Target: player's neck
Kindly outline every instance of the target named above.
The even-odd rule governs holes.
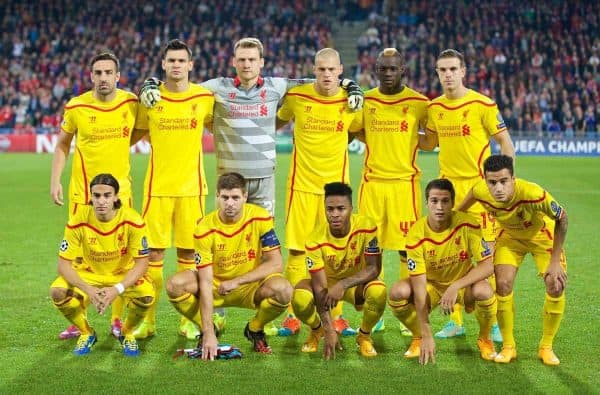
[[[257,83],[259,76],[256,76],[256,77],[249,80],[244,80],[240,78],[239,80],[240,84],[240,87],[244,89],[244,90],[248,90],[251,88],[252,88],[257,85]]]
[[[332,229],[330,226],[329,230],[332,236],[334,236],[336,238],[343,238],[347,236],[349,234],[350,230],[350,225],[349,223],[342,229]]]
[[[402,83],[398,86],[388,88],[384,86],[380,86],[379,89],[380,93],[386,95],[393,95],[401,93],[404,89],[405,87]]]
[[[460,99],[466,95],[468,91],[468,88],[463,85],[460,86],[455,89],[449,89],[444,92],[444,95],[449,99],[453,100]]]
[[[165,87],[168,91],[176,93],[181,92],[185,92],[189,87],[189,80],[185,79],[181,79],[183,80],[167,80],[164,85]]]
[[[315,82],[314,85],[315,90],[319,95],[328,97],[336,95],[339,92],[340,88],[338,85],[333,86],[329,89],[327,89]]]
[[[116,216],[117,212],[118,209],[113,209],[104,214],[100,214],[96,213],[96,218],[101,222],[109,222],[113,220]]]
[[[232,225],[240,221],[242,217],[243,213],[243,210],[239,210],[241,211],[234,217],[231,217],[225,216],[222,210],[219,210],[218,215],[219,219],[223,224],[228,225]]]
[[[99,93],[96,91],[93,92],[93,98],[101,102],[109,102],[113,101],[116,97],[117,92],[116,89],[111,92],[111,93],[107,95],[103,95]]]
[[[428,216],[427,219],[428,226],[429,226],[431,230],[437,233],[440,233],[446,230],[450,227],[452,221],[452,217],[450,217],[446,220],[437,220]]]

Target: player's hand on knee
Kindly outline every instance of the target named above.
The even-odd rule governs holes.
[[[545,280],[550,291],[560,293],[566,288],[567,282],[567,275],[566,273],[560,264],[550,264],[547,269],[544,275]]]
[[[145,80],[141,87],[139,94],[139,98],[142,104],[147,108],[152,108],[161,100],[161,96],[160,92],[159,87],[162,83],[160,80],[154,77],[152,77]]]
[[[435,364],[435,343],[432,337],[424,337],[421,341],[419,361],[420,364],[425,365],[430,362]]]
[[[347,98],[348,108],[352,111],[358,111],[362,109],[364,100],[364,94],[362,90],[358,84],[354,81],[350,79],[342,79],[340,82],[340,86],[347,91],[348,100]]]

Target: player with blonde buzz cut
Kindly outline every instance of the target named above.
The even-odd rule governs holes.
[[[498,311],[497,317],[504,341],[502,349],[494,360],[499,363],[508,363],[517,358],[516,343],[514,337],[514,308],[513,289],[514,281],[525,255],[531,253],[536,264],[539,275],[544,281],[546,290],[543,308],[543,331],[538,350],[538,356],[545,365],[558,365],[560,361],[553,351],[553,341],[558,331],[565,309],[565,292],[567,281],[566,269],[567,265],[563,247],[567,232],[568,222],[566,211],[551,194],[538,185],[515,177],[513,159],[506,155],[492,155],[484,163],[484,172],[485,178],[473,187],[459,206],[459,210],[468,210],[471,205],[478,201],[485,208],[503,228],[497,238],[494,260],[494,267],[497,285]]]
[[[192,52],[183,41],[175,39],[168,42],[163,52],[162,67],[166,75],[166,82],[160,87],[162,101],[150,109],[140,106],[135,129],[141,130],[141,134],[148,133],[152,148],[146,173],[142,214],[148,225],[148,237],[150,248],[150,261],[149,274],[156,286],[156,302],[158,302],[163,285],[163,270],[165,249],[172,246],[172,238],[177,251],[177,270],[194,269],[194,243],[193,234],[196,224],[204,215],[207,190],[203,163],[202,140],[204,125],[212,122],[214,98],[213,93],[202,87],[189,82],[189,74],[193,67]],[[156,330],[156,303],[144,321],[135,332],[136,338],[143,338],[154,335]],[[200,330],[187,320],[182,320],[178,333],[190,339],[195,339]]]
[[[330,47],[317,52],[315,56],[314,72],[316,79],[315,83],[298,86],[289,90],[277,115],[279,127],[294,119],[294,144],[286,189],[286,216],[285,220],[286,238],[285,244],[289,251],[286,274],[292,285],[296,285],[300,280],[308,278],[305,262],[305,243],[308,235],[314,228],[326,222],[323,204],[323,185],[332,182],[349,182],[348,145],[348,133],[360,131],[362,112],[352,112],[348,107],[348,93],[340,88],[338,78],[344,70],[338,52]],[[337,328],[340,332],[349,331],[356,333],[341,316],[341,305],[335,313]]]
[[[403,54],[394,48],[387,48],[379,53],[375,66],[379,86],[366,92],[363,113],[363,132],[358,135],[359,139],[364,142],[366,147],[358,201],[359,213],[374,219],[378,226],[378,241],[383,249],[398,251],[402,278],[407,278],[405,242],[408,231],[412,225],[421,216],[422,202],[420,182],[421,171],[417,164],[419,145],[418,131],[425,128],[429,101],[426,97],[403,84],[402,79],[405,69]],[[403,335],[410,336],[410,332],[405,328],[401,328]]]
[[[436,70],[444,94],[431,101],[428,110],[428,119],[425,133],[420,144],[422,149],[431,150],[439,145],[439,156],[440,178],[446,178],[453,182],[456,193],[456,203],[461,202],[472,187],[483,178],[483,163],[491,154],[490,143],[492,139],[499,145],[501,153],[515,158],[515,150],[507,128],[496,103],[491,99],[465,86],[463,80],[466,74],[466,64],[463,56],[458,50],[446,49],[439,54],[436,64]],[[493,250],[495,238],[499,230],[493,216],[488,215],[480,204],[475,204],[468,211],[480,220],[484,239],[488,242],[489,247]],[[464,335],[465,331],[458,305],[450,320],[442,330],[436,333],[437,338],[446,338]],[[502,341],[496,324],[493,329],[493,337],[495,341]]]
[[[130,169],[130,147],[132,140],[139,99],[133,94],[117,88],[117,83],[120,77],[120,66],[118,58],[112,52],[101,52],[90,60],[90,77],[93,84],[93,89],[69,100],[65,106],[63,118],[54,153],[51,172],[50,189],[51,198],[55,204],[60,206],[64,204],[63,189],[60,181],[74,137],[75,145],[69,188],[69,219],[77,213],[81,207],[87,205],[90,199],[88,184],[93,177],[101,173],[110,173],[117,179],[121,187],[120,194],[121,201],[128,207],[132,207],[132,199]],[[119,338],[124,305],[120,297],[113,303],[111,321],[111,331],[115,337]],[[58,336],[62,339],[80,336],[75,326],[70,326]],[[80,267],[81,258],[73,261],[75,267]]]
[[[324,355],[325,359],[335,358],[336,349],[341,349],[331,311],[342,300],[351,304],[359,311],[363,312],[362,322],[359,328],[356,340],[361,355],[368,358],[377,356],[370,333],[383,314],[386,302],[386,286],[378,277],[381,271],[381,253],[377,239],[377,226],[370,218],[357,214],[352,214],[352,191],[348,184],[337,182],[324,185],[324,205],[327,221],[312,231],[306,242],[306,263],[311,279],[303,279],[296,286],[292,301],[294,310],[299,318],[311,328],[311,333],[302,348],[302,352],[316,352],[321,338],[325,337]]]
[[[244,336],[253,343],[253,351],[264,354],[273,353],[265,338],[264,327],[283,313],[290,303],[293,288],[282,275],[283,265],[279,241],[276,235],[272,217],[264,208],[247,203],[246,181],[239,173],[227,173],[220,176],[217,182],[217,193],[218,209],[201,220],[194,231],[196,265],[197,271],[189,270],[178,273],[168,280],[167,291],[171,302],[177,311],[202,328],[202,336],[199,346],[204,360],[214,360],[217,355],[217,341],[212,319],[214,307],[238,307],[256,310],[255,316],[249,321],[244,330]]]
[[[419,219],[409,231],[406,244],[407,252],[407,266],[410,278],[400,280],[393,285],[389,297],[389,303],[394,315],[406,325],[413,333],[413,339],[408,350],[404,354],[405,358],[419,358],[420,364],[435,363],[435,344],[429,321],[429,314],[438,304],[444,314],[450,314],[456,304],[464,305],[467,312],[474,311],[479,323],[479,334],[477,342],[481,358],[492,362],[496,356],[493,342],[489,336],[496,314],[497,304],[493,289],[487,279],[493,272],[491,251],[482,237],[481,228],[476,219],[465,213],[453,210],[455,193],[452,183],[446,179],[437,179],[429,182],[426,188],[426,196],[428,215]]]
[[[97,335],[87,319],[86,308],[91,302],[99,313],[103,314],[119,295],[123,295],[129,300],[127,317],[121,330],[120,341],[125,356],[138,356],[140,351],[132,331],[143,318],[154,301],[154,290],[151,280],[145,276],[148,266],[148,245],[146,237],[146,226],[139,214],[130,208],[122,206],[119,196],[120,189],[117,179],[110,174],[99,174],[91,180],[89,189],[90,203],[79,207],[78,212],[68,221],[60,247],[58,262],[58,272],[60,276],[52,283],[50,293],[54,305],[66,319],[76,326],[81,334],[73,353],[80,356],[88,354],[97,340]],[[86,270],[74,270],[71,263],[81,255]]]

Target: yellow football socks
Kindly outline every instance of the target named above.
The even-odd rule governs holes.
[[[390,300],[389,304],[395,317],[399,319],[412,333],[414,338],[421,338],[421,333],[420,326],[417,319],[416,309],[415,309],[414,305],[407,300],[403,300],[397,301]]]
[[[150,262],[147,274],[152,280],[155,291],[155,295],[154,302],[147,312],[145,319],[149,324],[154,325],[156,320],[156,309],[158,305],[162,291],[164,279],[163,278],[163,268],[164,260],[154,262]]]
[[[256,314],[249,322],[249,329],[254,332],[262,330],[266,324],[276,319],[290,304],[282,304],[278,302],[272,297],[269,297],[262,300],[258,307]]]
[[[551,296],[546,293],[543,308],[543,335],[540,343],[540,347],[552,347],[553,340],[559,328],[565,308],[566,300],[564,292],[561,296],[556,298]]]
[[[489,339],[490,332],[493,325],[496,319],[497,309],[497,303],[496,296],[492,294],[492,297],[486,300],[476,302],[475,310],[475,314],[477,319],[479,323],[479,339]]]
[[[178,312],[184,317],[188,319],[194,323],[200,328],[202,327],[202,322],[199,307],[199,303],[198,298],[194,295],[190,293],[186,293],[176,298],[171,298],[169,299],[171,303]]]
[[[513,292],[506,296],[497,295],[497,315],[498,323],[503,339],[503,347],[515,347],[515,343],[513,331],[514,323],[514,307]]]
[[[295,311],[299,319],[310,327],[314,328],[318,326],[320,322],[320,318],[317,312],[314,301],[314,297],[311,291],[304,289],[295,289],[293,294],[292,301],[293,310]]]
[[[367,284],[367,288],[364,290],[365,296],[365,303],[363,309],[363,316],[361,326],[360,328],[366,333],[370,333],[383,314],[387,298],[387,291],[384,283],[380,281],[373,281]]]
[[[60,311],[62,315],[80,330],[81,334],[91,334],[92,330],[87,320],[84,307],[82,305],[80,300],[75,297],[70,296],[60,301],[54,303],[55,307]]]
[[[153,302],[151,299],[149,303],[145,303],[142,299],[131,299],[128,306],[128,310],[127,317],[123,325],[122,332],[123,336],[124,335],[130,334],[133,329],[144,319],[150,307],[152,306]]]

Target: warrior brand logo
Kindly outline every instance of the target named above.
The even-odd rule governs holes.
[[[339,121],[336,126],[336,132],[343,132],[344,128],[344,123],[343,121]]]
[[[465,136],[469,136],[470,134],[470,127],[467,125],[463,125],[462,128],[462,135]]]
[[[268,107],[264,104],[263,103],[260,107],[260,116],[268,116]]]
[[[402,121],[400,124],[400,132],[408,132],[408,122],[406,121]]]
[[[371,108],[369,109],[370,113],[371,114],[375,114],[376,112],[376,108]]]
[[[128,137],[130,132],[130,128],[129,130],[128,126],[125,126],[123,129],[122,137]]]
[[[91,245],[96,245],[97,243],[97,238],[95,237],[91,237],[88,239],[88,243]]]
[[[311,113],[312,109],[312,106],[307,106],[309,105],[305,106],[304,107],[304,112],[307,113]]]
[[[229,98],[232,100],[236,98],[236,92],[230,92],[229,94]]]
[[[256,253],[254,249],[250,249],[247,254],[248,260],[250,261],[255,259],[256,257]]]
[[[190,127],[191,129],[195,129],[197,126],[197,120],[196,118],[192,118],[190,122]]]
[[[327,262],[331,265],[333,265],[334,264],[336,259],[335,260],[336,256],[334,255],[328,255],[326,258]]]
[[[96,123],[96,116],[90,116],[89,119],[89,123]]]
[[[438,120],[442,120],[444,116],[444,113],[438,113]]]
[[[159,106],[156,107],[156,111],[160,113],[163,112],[164,107],[159,105]]]
[[[217,244],[217,250],[220,251],[224,251],[225,249],[225,244],[221,243],[219,244]]]
[[[432,249],[433,250],[428,250],[427,253],[428,257],[432,258],[433,257],[436,255],[436,251]]]

